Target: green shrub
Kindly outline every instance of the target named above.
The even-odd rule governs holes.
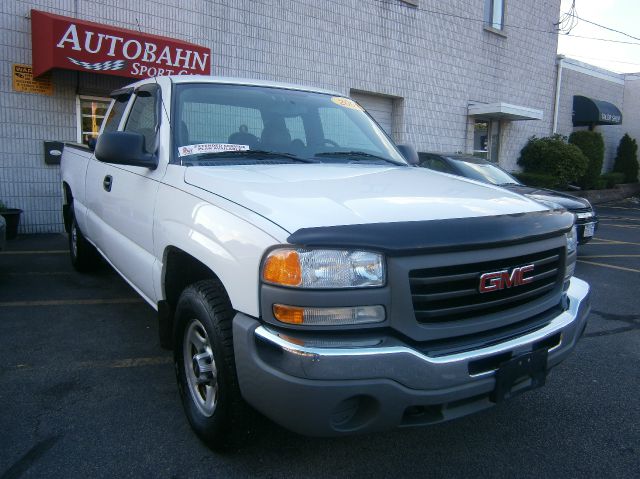
[[[598,178],[593,184],[591,188],[591,189],[598,190],[606,189],[608,188],[608,184],[607,180],[602,178]]]
[[[585,173],[588,163],[588,159],[577,146],[567,143],[565,138],[560,135],[542,138],[531,137],[521,152],[518,162],[524,169],[525,173],[531,173],[553,177],[554,181],[552,187],[561,188],[580,179]]]
[[[588,165],[584,174],[579,180],[580,186],[587,189],[595,187],[601,174],[604,158],[604,141],[601,133],[592,131],[574,131],[569,137],[569,143],[576,145],[584,154],[588,159]]]
[[[511,174],[514,176],[522,183],[528,186],[547,188],[551,188],[558,187],[557,181],[555,177],[548,175],[537,173],[518,172]]]
[[[638,146],[636,140],[631,138],[628,134],[625,134],[620,141],[617,151],[614,167],[614,171],[622,173],[624,176],[624,182],[638,182],[638,167],[639,169],[637,154]]]
[[[613,188],[617,184],[624,183],[625,179],[625,174],[618,172],[610,172],[600,176],[600,179],[606,183],[606,188]]]

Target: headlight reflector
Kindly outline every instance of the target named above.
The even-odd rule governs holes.
[[[277,285],[305,288],[321,289],[357,288],[383,286],[385,282],[385,270],[383,256],[377,253],[353,250],[305,249],[281,248],[268,253],[263,265],[262,276],[263,281]]]

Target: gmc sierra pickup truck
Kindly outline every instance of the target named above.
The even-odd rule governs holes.
[[[412,166],[417,157],[410,145],[396,145],[356,102],[338,93],[278,83],[222,78],[176,76],[144,80],[113,93],[113,101],[94,150],[67,144],[62,159],[64,212],[72,263],[79,272],[92,270],[100,254],[158,313],[161,345],[173,349],[178,384],[185,412],[195,432],[211,447],[223,447],[243,436],[249,405],[281,425],[304,435],[329,436],[432,424],[472,413],[544,384],[547,372],[569,355],[585,328],[589,309],[589,286],[573,276],[576,258],[575,217],[500,188]]]

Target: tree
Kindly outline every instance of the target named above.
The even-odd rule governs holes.
[[[605,149],[603,137],[600,132],[586,131],[577,131],[572,133],[569,138],[569,143],[576,145],[584,154],[588,159],[588,164],[585,173],[579,180],[580,186],[587,189],[596,187],[602,170]]]
[[[518,162],[524,169],[525,173],[531,173],[548,176],[554,187],[563,187],[576,181],[583,176],[589,161],[577,146],[567,143],[565,137],[558,135],[553,136],[541,138],[531,137],[521,152]]]
[[[614,171],[624,174],[625,182],[638,182],[638,173],[639,167],[637,155],[638,146],[636,140],[631,138],[627,133],[621,139],[618,147],[614,167]]]

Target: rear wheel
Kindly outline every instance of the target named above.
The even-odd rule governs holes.
[[[224,449],[241,445],[248,432],[245,426],[247,409],[239,390],[235,366],[231,325],[233,313],[224,289],[216,281],[206,280],[190,285],[181,295],[175,312],[174,357],[177,379],[185,412],[192,427],[199,437],[212,449]]]
[[[80,272],[87,272],[95,270],[100,263],[99,254],[93,245],[86,240],[77,223],[73,207],[71,210],[71,223],[68,236],[70,257],[73,267]]]

